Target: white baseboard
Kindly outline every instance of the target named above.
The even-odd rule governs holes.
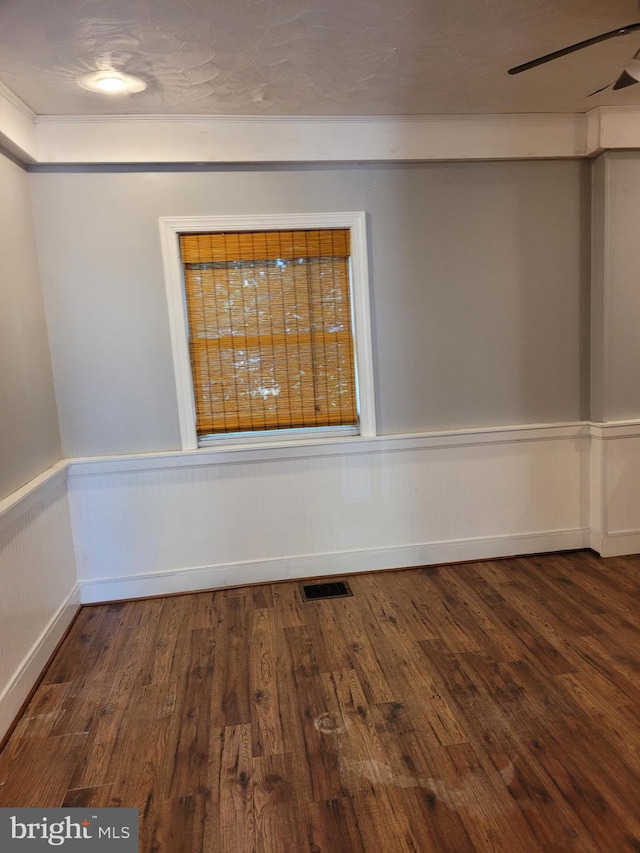
[[[592,547],[603,557],[621,556],[640,552],[640,420],[591,425],[592,448],[591,453],[591,507]]]
[[[640,531],[623,532],[611,533],[605,536],[600,536],[599,541],[597,546],[591,546],[603,557],[608,557],[621,556],[640,553]]]
[[[80,588],[77,583],[60,606],[25,657],[0,695],[0,739],[4,736],[14,721],[27,697],[39,678],[56,647],[64,635],[80,607]]]
[[[81,581],[81,599],[84,604],[108,601],[245,585],[256,583],[308,578],[389,569],[517,555],[578,549],[589,547],[589,529],[574,529],[509,536],[426,543],[394,547],[305,555],[190,568],[139,575]]]

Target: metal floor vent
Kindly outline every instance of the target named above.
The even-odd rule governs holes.
[[[301,586],[302,597],[304,601],[316,600],[330,598],[352,596],[353,594],[347,582],[338,581],[340,582],[330,582],[315,584]]]

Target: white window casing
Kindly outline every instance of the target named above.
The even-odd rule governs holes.
[[[232,216],[162,217],[159,221],[179,414],[182,450],[195,450],[200,446],[233,441],[279,441],[287,438],[299,440],[309,437],[315,440],[334,434],[344,436],[344,431],[316,429],[289,431],[290,435],[274,435],[273,432],[209,438],[199,443],[196,428],[196,414],[189,348],[189,334],[179,234],[232,231],[329,229],[349,228],[351,237],[351,278],[355,365],[358,396],[359,422],[358,435],[365,437],[376,436],[367,240],[365,211],[303,214],[269,214]]]

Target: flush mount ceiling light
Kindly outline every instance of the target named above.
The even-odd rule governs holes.
[[[83,75],[78,81],[79,85],[90,91],[106,94],[130,94],[142,91],[146,88],[146,83],[139,78],[116,71],[110,70],[103,70]]]

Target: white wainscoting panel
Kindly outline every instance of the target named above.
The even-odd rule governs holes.
[[[86,603],[251,583],[587,547],[609,556],[640,552],[640,421],[610,424],[533,425],[426,434],[219,447],[193,451],[61,462],[0,504],[0,570],[4,585],[0,599],[0,738],[11,723],[78,608],[80,597]]]
[[[5,500],[0,502],[0,576],[2,580],[2,593],[0,597],[0,739],[7,731],[79,607],[79,596],[66,485],[67,463],[62,462]]]
[[[590,512],[590,547],[600,554],[603,546],[603,532],[606,528],[605,512],[606,504],[603,498],[603,483],[605,479],[604,462],[604,443],[600,430],[593,426],[591,430],[590,456],[589,508]]]
[[[601,445],[599,465],[601,481],[600,490],[602,510],[601,515],[602,520],[600,541],[593,544],[602,556],[615,556],[640,552],[640,421],[594,425],[591,430],[593,445]]]
[[[409,436],[348,439],[301,444],[212,449],[190,452],[70,462],[69,488],[82,600],[89,602],[283,579],[589,546],[589,491],[590,439],[586,424],[507,428]]]

